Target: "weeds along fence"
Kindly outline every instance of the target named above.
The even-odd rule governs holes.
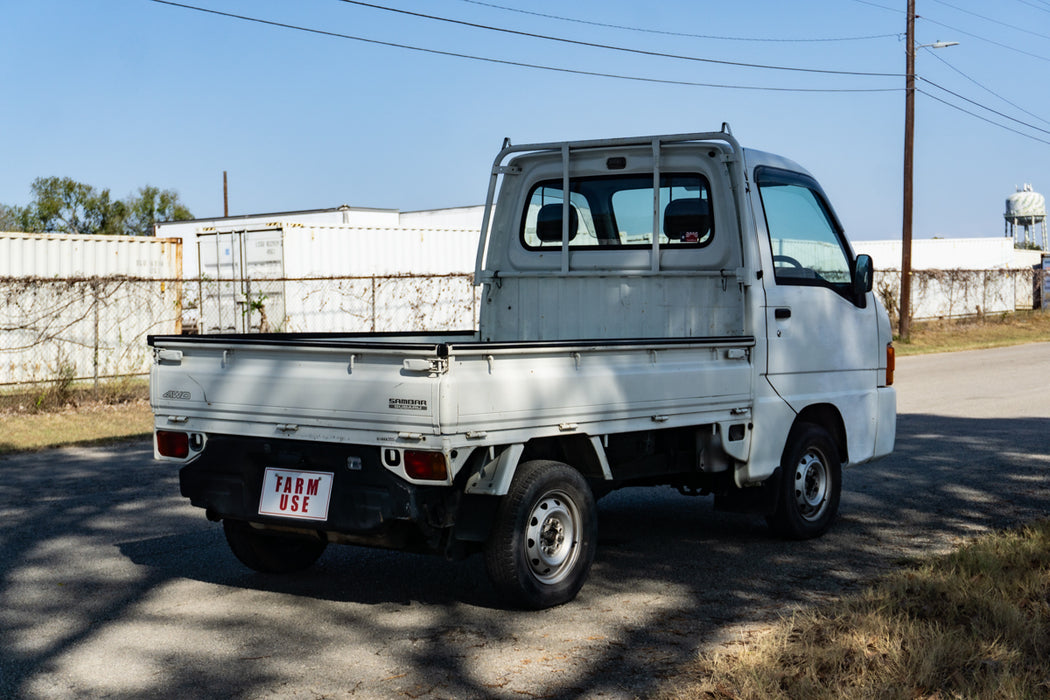
[[[55,382],[100,381],[148,374],[152,355],[146,339],[151,334],[242,332],[344,332],[431,331],[475,329],[480,299],[470,274],[432,276],[413,275],[280,279],[163,279],[120,276],[52,278],[30,277],[0,277],[0,389]]]
[[[112,378],[147,375],[153,357],[145,339],[149,334],[287,332],[403,332],[477,329],[481,289],[474,287],[471,273],[438,275],[404,275],[258,279],[164,279],[121,276],[45,278],[41,277],[0,277],[0,388],[56,382],[100,381]],[[1043,270],[918,270],[912,274],[913,319],[978,316],[1038,306],[1045,282]],[[899,313],[900,271],[888,270],[876,274],[876,291],[893,317]]]
[[[978,317],[1040,307],[1046,286],[1046,270],[1018,269],[966,270],[962,269],[925,270],[913,270],[911,276],[911,316],[913,320],[922,320]],[[901,278],[900,270],[891,269],[875,272],[874,289],[894,322],[899,319]]]

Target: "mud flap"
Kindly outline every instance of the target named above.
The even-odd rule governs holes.
[[[777,467],[771,476],[759,485],[747,488],[734,488],[727,492],[716,494],[714,504],[716,510],[724,512],[745,513],[769,516],[775,513],[782,474],[781,468]]]

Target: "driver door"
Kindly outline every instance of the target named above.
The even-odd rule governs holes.
[[[809,176],[775,168],[758,167],[755,174],[761,200],[769,248],[763,255],[767,262],[763,278],[767,340],[767,378],[773,387],[797,412],[814,403],[835,403],[848,424],[848,404],[867,400],[877,383],[879,350],[876,308],[871,292],[858,293],[853,283],[856,260],[819,185]]]

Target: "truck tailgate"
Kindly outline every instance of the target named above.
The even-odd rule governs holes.
[[[436,401],[439,381],[430,372],[406,370],[406,359],[428,366],[437,354],[437,345],[376,343],[369,346],[331,342],[305,343],[275,343],[267,340],[227,342],[197,339],[153,338],[156,358],[151,371],[151,402],[160,428],[166,423],[188,423],[194,430],[264,436],[280,433],[317,440],[344,441],[355,438],[351,433],[374,435],[378,433],[434,433],[437,429]]]

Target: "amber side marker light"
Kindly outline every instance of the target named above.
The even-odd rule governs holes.
[[[888,344],[886,348],[886,386],[892,386],[894,382],[895,362],[895,350],[893,344]]]
[[[408,477],[419,480],[428,480],[443,481],[447,479],[447,467],[444,455],[439,452],[415,451],[409,450],[404,453],[405,470]]]
[[[188,433],[174,431],[156,430],[156,441],[158,453],[163,456],[182,459],[187,457],[189,453],[189,437]]]

